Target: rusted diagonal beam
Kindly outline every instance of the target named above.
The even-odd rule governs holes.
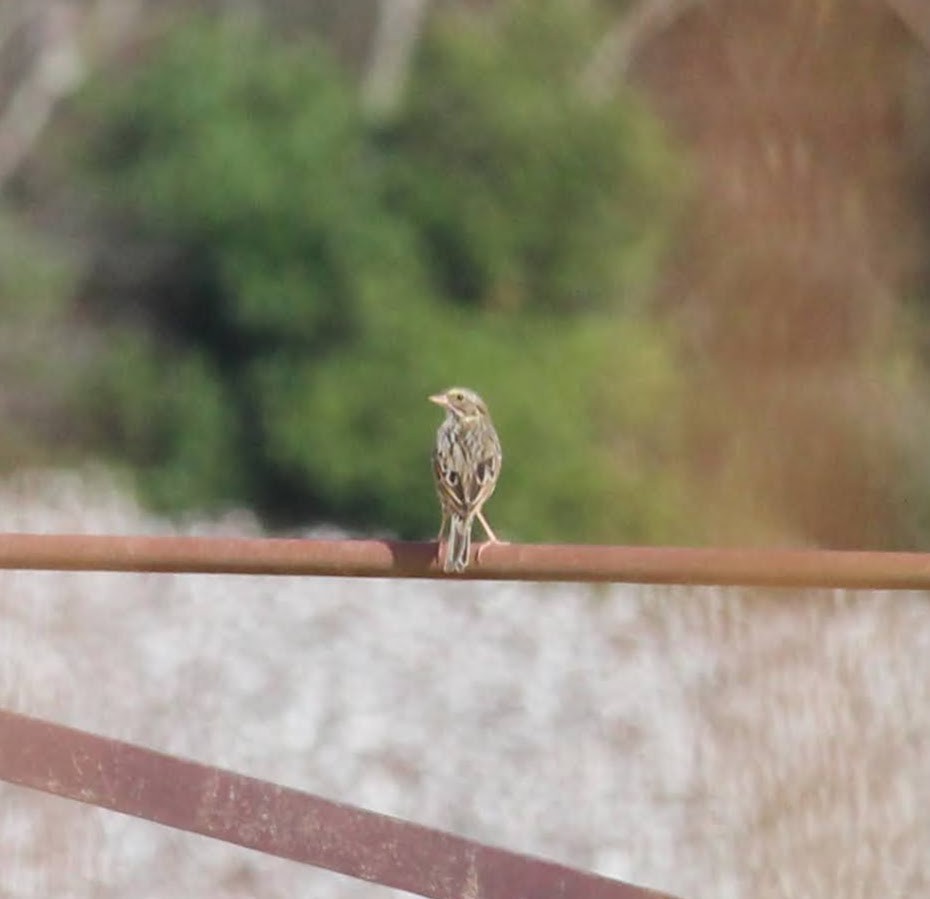
[[[664,895],[561,865],[481,844],[457,836],[234,773],[44,721],[0,710],[0,778],[6,781],[359,878],[435,899],[659,899]]]
[[[877,589],[930,589],[930,554],[802,550],[726,549],[523,544],[488,545],[477,562],[461,578],[503,580],[814,587]],[[444,577],[435,563],[435,544],[365,540],[238,539],[229,538],[0,534],[0,569],[72,570],[428,578]]]

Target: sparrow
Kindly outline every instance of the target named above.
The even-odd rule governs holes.
[[[434,477],[442,513],[442,519],[438,538],[440,558],[444,572],[464,573],[469,563],[472,525],[477,518],[491,542],[499,542],[483,514],[483,506],[494,492],[500,472],[502,460],[501,446],[486,404],[476,392],[462,387],[453,387],[428,398],[446,410],[445,418],[438,428],[432,459]],[[443,538],[448,524],[448,539],[444,546]]]

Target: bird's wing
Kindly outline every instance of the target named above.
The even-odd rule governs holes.
[[[468,435],[463,439],[445,440],[441,437],[433,458],[434,474],[441,499],[453,513],[464,517],[479,510],[494,491],[501,466],[500,446],[493,431],[490,436],[481,434],[481,439],[474,439],[474,435]]]
[[[462,471],[462,467],[457,462],[452,452],[444,453],[437,449],[433,455],[433,467],[437,489],[442,504],[449,512],[460,517],[466,517],[469,508],[468,493]]]

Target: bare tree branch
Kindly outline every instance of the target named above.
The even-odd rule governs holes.
[[[0,189],[19,169],[42,136],[60,102],[80,87],[90,70],[122,42],[135,24],[143,5],[142,0],[99,0],[89,5],[81,5],[63,0],[49,0],[42,5],[27,2],[16,7],[0,7],[0,53],[13,45],[14,37],[24,30],[34,35],[36,43],[35,53],[22,69],[0,112]]]
[[[680,15],[704,0],[642,0],[629,11],[624,14],[601,41],[580,78],[580,86],[583,94],[592,100],[601,101],[609,96],[614,86],[628,70],[637,53],[646,42],[675,22]]]
[[[77,47],[76,30],[80,14],[75,7],[61,3],[52,3],[40,12],[38,21],[34,23],[39,45],[34,60],[9,98],[0,118],[0,186],[4,183],[19,167],[46,126],[57,103],[65,95],[81,80],[83,68]]]
[[[388,115],[398,104],[405,88],[413,54],[422,31],[430,0],[380,0],[370,61],[362,93],[364,106],[375,116]]]

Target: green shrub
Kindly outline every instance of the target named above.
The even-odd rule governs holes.
[[[121,302],[101,304],[97,314],[117,336],[92,388],[99,445],[136,466],[153,503],[168,510],[247,502],[276,522],[323,520],[426,537],[439,525],[428,459],[439,414],[425,396],[452,383],[466,383],[487,395],[505,446],[505,473],[488,514],[506,536],[542,539],[646,539],[674,534],[678,476],[664,461],[677,436],[670,424],[677,388],[668,339],[642,314],[678,171],[652,120],[630,96],[600,107],[581,101],[572,80],[590,46],[594,25],[570,2],[520,6],[490,34],[475,22],[438,20],[415,66],[408,102],[386,126],[365,121],[343,72],[317,47],[220,20],[177,29],[129,78],[97,84],[80,106],[88,139],[85,166],[106,211],[144,243],[170,248],[168,271],[148,272]]]

